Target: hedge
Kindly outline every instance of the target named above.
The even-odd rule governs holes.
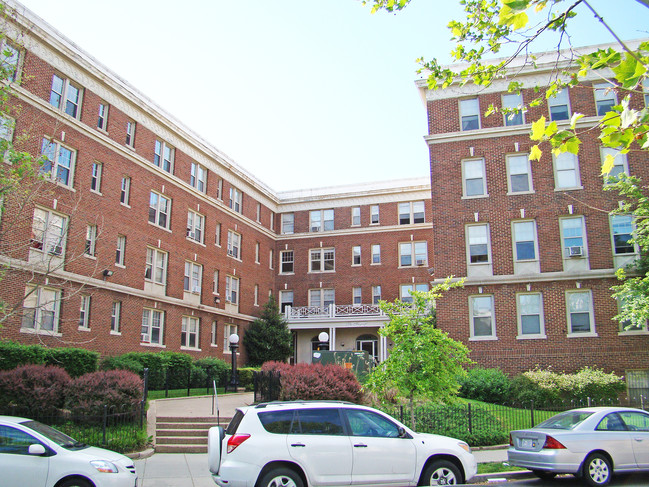
[[[65,369],[71,377],[77,377],[89,372],[96,371],[100,354],[98,352],[77,348],[64,347],[60,348],[49,348],[38,345],[26,345],[18,343],[6,341],[0,341],[0,370],[10,370],[22,365],[31,364],[49,365],[61,367]]]

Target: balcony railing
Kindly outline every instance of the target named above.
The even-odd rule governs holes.
[[[324,306],[308,306],[298,307],[286,306],[285,311],[285,316],[288,321],[307,319],[338,318],[357,317],[376,317],[385,316],[378,305],[370,304],[359,304],[339,305],[332,304]]]

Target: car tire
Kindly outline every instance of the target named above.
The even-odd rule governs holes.
[[[605,455],[598,453],[591,453],[586,459],[583,465],[583,478],[590,486],[597,487],[608,485],[611,479],[613,473],[610,460]]]
[[[302,479],[295,471],[288,468],[275,468],[265,474],[257,485],[259,487],[304,487]]]
[[[58,487],[93,487],[93,484],[86,480],[82,478],[78,477],[67,479],[62,482],[58,484]]]
[[[208,431],[208,464],[210,472],[214,474],[218,473],[220,469],[221,455],[222,441],[225,435],[224,430],[220,425],[216,427],[211,427]]]
[[[454,464],[449,461],[443,460],[436,460],[427,466],[421,479],[420,485],[426,486],[447,485],[454,485],[463,484],[464,480],[460,471]]]
[[[551,480],[555,478],[557,474],[553,472],[550,472],[542,470],[532,470],[532,473],[539,478],[546,481]]]

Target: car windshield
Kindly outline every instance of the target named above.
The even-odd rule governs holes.
[[[563,429],[568,430],[573,429],[587,418],[593,414],[593,411],[568,411],[556,415],[536,425],[535,428],[556,429]]]
[[[65,434],[49,426],[36,421],[31,420],[20,423],[23,425],[39,433],[60,446],[69,449],[77,450],[88,447],[85,444],[78,442]]]

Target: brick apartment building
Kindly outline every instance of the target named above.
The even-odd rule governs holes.
[[[614,271],[635,259],[639,250],[628,242],[633,223],[630,216],[611,214],[621,198],[615,191],[604,191],[606,183],[601,174],[601,164],[608,150],[600,146],[597,129],[583,134],[579,155],[564,154],[554,158],[547,144],[540,162],[529,162],[531,122],[543,116],[565,127],[575,111],[586,115],[577,125],[581,130],[593,126],[597,116],[619,101],[603,79],[592,76],[592,87],[578,87],[564,90],[546,103],[510,118],[501,114],[484,117],[488,105],[513,108],[538,96],[531,88],[548,82],[551,75],[570,66],[564,59],[556,69],[556,52],[540,57],[534,70],[513,68],[525,87],[520,95],[506,93],[509,80],[502,80],[488,87],[464,86],[435,91],[428,90],[424,82],[417,83],[426,102],[429,124],[428,142],[431,163],[432,201],[445,203],[433,205],[433,236],[435,279],[451,275],[466,278],[465,287],[448,295],[438,303],[439,325],[454,337],[468,344],[475,360],[486,367],[500,367],[513,374],[537,366],[573,371],[584,366],[596,366],[648,382],[649,336],[646,323],[642,328],[626,329],[612,319],[618,308],[609,288],[618,284]],[[649,167],[646,152],[617,156],[613,175],[623,172],[648,179]],[[631,104],[639,109],[649,102],[649,94],[633,93]]]
[[[646,328],[623,332],[611,318],[617,310],[608,290],[615,282],[614,270],[635,255],[623,239],[629,221],[607,215],[618,203],[614,193],[604,191],[599,171],[600,149],[593,139],[586,142],[578,159],[528,164],[529,122],[549,110],[542,106],[513,121],[481,116],[488,103],[518,103],[502,94],[504,84],[473,93],[464,90],[429,91],[419,84],[428,108],[432,185],[429,178],[282,192],[272,190],[66,39],[44,21],[17,4],[15,8],[5,20],[2,51],[13,53],[6,61],[17,67],[10,110],[2,117],[16,123],[12,131],[1,132],[21,150],[46,155],[52,179],[20,210],[8,199],[0,225],[0,259],[10,269],[0,283],[0,300],[21,304],[1,327],[0,338],[56,346],[83,346],[109,355],[133,351],[179,350],[200,357],[228,358],[227,337],[234,332],[244,336],[247,325],[259,314],[270,293],[276,296],[295,336],[295,361],[309,361],[320,332],[327,331],[331,349],[366,350],[379,361],[386,358],[390,345],[377,334],[386,319],[377,307],[378,300],[409,299],[409,290],[423,290],[448,275],[467,276],[466,287],[438,301],[439,325],[473,349],[472,356],[480,365],[501,367],[512,373],[538,365],[570,370],[589,364],[624,373],[647,368],[649,336]],[[597,103],[592,90],[572,91],[549,109],[558,120],[566,110],[595,115]],[[620,161],[621,169],[643,176],[642,158],[632,155]],[[532,81],[545,74],[539,69],[530,75]]]

